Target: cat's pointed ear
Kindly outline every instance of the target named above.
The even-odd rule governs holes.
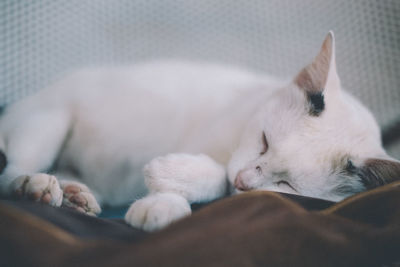
[[[333,31],[330,31],[324,41],[318,55],[314,58],[313,62],[304,68],[296,77],[294,81],[295,83],[305,94],[310,107],[309,111],[310,115],[317,116],[324,111],[325,105],[325,101],[324,97],[328,90],[336,90],[328,87],[335,87],[340,88],[339,79],[337,75],[335,57],[335,43]]]
[[[371,189],[383,185],[396,181],[400,181],[400,161],[392,159],[367,158],[361,166],[357,168],[357,173],[366,189]]]

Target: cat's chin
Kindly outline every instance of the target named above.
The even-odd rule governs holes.
[[[297,195],[301,195],[300,193],[290,188],[280,188],[273,186],[264,186],[266,187],[262,187],[255,189],[252,190],[255,191],[266,191],[279,193],[292,194]]]
[[[251,192],[249,191],[243,191],[235,188],[230,192],[235,195],[238,194],[240,194],[248,192]]]
[[[240,194],[249,192],[260,191],[272,192],[289,194],[300,195],[299,193],[294,191],[295,190],[286,190],[277,188],[265,187],[258,187],[260,188],[255,188],[243,191],[236,188],[234,188],[231,190],[231,194]]]

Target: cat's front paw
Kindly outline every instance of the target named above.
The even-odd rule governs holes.
[[[30,175],[23,175],[18,177],[13,181],[11,185],[11,189],[14,195],[19,198],[27,198],[35,201],[39,201],[48,204],[52,206],[60,206],[62,202],[63,197],[63,193],[57,180],[55,176],[50,175],[41,173]]]
[[[132,226],[148,231],[153,231],[158,230],[183,217],[191,214],[191,209],[189,204],[185,198],[176,194],[170,193],[159,193],[150,195],[133,203],[125,216],[125,221]]]
[[[145,179],[145,183],[150,193],[165,192],[169,192],[178,194],[184,197],[190,203],[208,201],[215,199],[225,194],[227,186],[227,181],[224,167],[208,156],[203,154],[196,155],[180,153],[175,153],[164,156],[155,158],[143,167],[143,172]]]
[[[96,199],[92,193],[86,185],[77,182],[65,181],[61,181],[61,187],[63,191],[63,197],[62,206],[68,207],[88,215],[95,216],[97,215],[102,211]]]

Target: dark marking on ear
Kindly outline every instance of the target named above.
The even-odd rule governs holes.
[[[308,93],[308,100],[310,104],[310,107],[309,114],[313,116],[319,116],[325,108],[324,95],[320,92],[316,93]]]
[[[311,107],[308,113],[313,116],[317,116],[323,111],[325,107],[325,103],[323,94],[326,88],[329,75],[331,67],[333,68],[332,71],[336,72],[334,61],[334,42],[333,35],[331,32],[325,39],[319,53],[315,58],[312,63],[308,65],[300,71],[300,73],[295,77],[294,82],[304,93],[306,97],[308,103]]]
[[[0,150],[0,174],[2,173],[7,165],[7,158],[3,151]]]
[[[366,189],[370,189],[390,183],[400,179],[400,162],[390,160],[376,159],[372,158],[365,161],[364,165],[358,168],[356,172],[360,178]]]

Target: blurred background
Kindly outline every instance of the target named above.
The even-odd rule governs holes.
[[[109,65],[130,64],[153,59],[178,58],[227,63],[246,67],[284,77],[293,76],[316,55],[324,38],[329,30],[334,30],[336,37],[338,70],[343,86],[359,98],[372,110],[386,134],[393,137],[388,143],[389,153],[400,159],[400,143],[392,136],[400,134],[400,48],[400,0],[394,0],[301,0],[179,0],[175,1],[147,0],[34,0],[0,0],[0,106],[4,106],[43,88],[66,72],[82,67],[97,65]]]

